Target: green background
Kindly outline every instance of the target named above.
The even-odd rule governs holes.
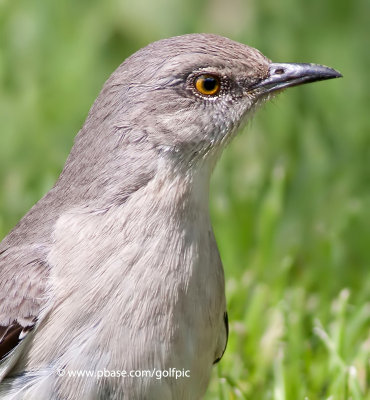
[[[370,27],[370,2],[366,0],[298,0],[132,1],[113,0],[97,1],[0,0],[0,237],[4,236],[36,201],[51,187],[60,172],[73,141],[103,83],[114,69],[130,54],[154,40],[190,32],[214,32],[256,47],[275,62],[314,62],[332,66],[343,73],[344,78],[291,89],[264,107],[227,149],[214,174],[211,195],[212,219],[225,268],[231,334],[227,351],[221,363],[216,367],[206,399],[330,399],[335,400],[370,399],[370,334],[370,287],[369,270],[370,248]]]

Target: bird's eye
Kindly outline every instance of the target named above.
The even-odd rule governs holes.
[[[207,96],[214,96],[218,94],[220,92],[221,86],[220,78],[218,76],[207,74],[202,74],[204,75],[197,76],[194,82],[195,89],[201,94]]]

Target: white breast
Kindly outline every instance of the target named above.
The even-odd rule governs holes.
[[[52,283],[55,306],[48,320],[40,328],[30,355],[27,367],[36,369],[43,365],[43,359],[54,360],[54,367],[75,370],[170,370],[189,370],[190,377],[160,379],[156,377],[141,379],[135,378],[90,380],[89,385],[82,380],[78,394],[70,393],[71,386],[66,379],[58,379],[59,395],[86,399],[108,390],[118,396],[132,400],[145,398],[150,393],[150,399],[195,399],[200,397],[206,389],[220,333],[223,328],[223,316],[225,309],[223,272],[208,216],[208,181],[194,192],[194,185],[177,179],[168,184],[168,180],[158,176],[144,188],[139,189],[124,205],[114,206],[103,212],[83,209],[72,210],[59,219],[54,235],[55,242],[48,259],[53,268]]]

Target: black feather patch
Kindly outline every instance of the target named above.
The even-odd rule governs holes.
[[[21,340],[26,336],[28,332],[32,330],[35,324],[30,325],[25,327],[21,326],[17,321],[15,321],[8,326],[0,326],[0,361],[12,350],[18,345]]]
[[[228,318],[228,314],[226,311],[224,314],[224,321],[226,332],[226,340],[224,349],[220,357],[219,357],[212,363],[214,364],[218,363],[220,361],[224,354],[227,346],[229,334],[229,327]]]

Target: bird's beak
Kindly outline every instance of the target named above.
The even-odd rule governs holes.
[[[342,74],[335,70],[329,67],[321,65],[308,63],[271,63],[269,69],[269,73],[268,77],[258,82],[251,87],[251,89],[261,89],[263,94],[272,92],[290,87],[312,82],[317,81],[342,77]]]

